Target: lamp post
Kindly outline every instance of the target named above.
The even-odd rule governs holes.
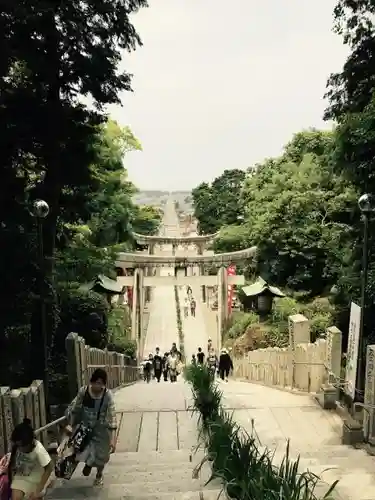
[[[38,199],[34,201],[32,209],[32,214],[36,219],[37,223],[38,255],[39,275],[38,279],[39,287],[40,317],[41,333],[43,349],[43,360],[44,368],[43,378],[47,415],[49,410],[49,395],[48,356],[48,343],[47,334],[46,313],[45,290],[45,262],[43,246],[43,220],[49,215],[49,206],[46,201]]]
[[[368,276],[368,251],[369,229],[369,216],[374,210],[374,197],[370,194],[363,194],[358,201],[359,208],[362,214],[363,226],[363,244],[362,259],[361,282],[361,287],[360,306],[361,310],[360,315],[360,327],[357,370],[356,384],[357,396],[361,394],[364,388],[364,382],[363,378],[365,365],[367,344],[365,336],[365,320],[366,298],[366,292]]]

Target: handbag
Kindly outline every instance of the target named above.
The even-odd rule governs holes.
[[[83,452],[91,441],[93,432],[94,429],[86,425],[81,422],[76,428],[73,434],[68,443],[68,446],[73,448],[76,455]],[[106,390],[105,390],[101,399],[99,408],[97,414],[97,421],[99,420],[102,407]],[[88,394],[88,389],[87,387],[85,394]]]
[[[11,456],[10,452],[1,458],[0,463],[0,500],[9,500],[11,496],[10,484],[9,477],[9,468]]]
[[[78,463],[76,459],[76,455],[72,454],[67,456],[59,457],[57,459],[54,466],[55,476],[58,478],[67,480],[71,479],[71,478],[77,467]]]

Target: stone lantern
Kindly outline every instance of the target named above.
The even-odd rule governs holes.
[[[242,300],[245,310],[254,310],[261,316],[267,316],[271,311],[274,297],[283,297],[285,296],[277,287],[271,286],[263,279],[259,277],[256,282],[250,285],[242,287]]]

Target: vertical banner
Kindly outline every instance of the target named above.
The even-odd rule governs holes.
[[[232,311],[232,304],[234,291],[233,289],[233,285],[228,284],[228,291],[227,295],[228,303],[228,315],[230,315]],[[236,274],[236,266],[234,265],[230,265],[227,269],[227,276],[235,276]]]
[[[360,324],[361,320],[361,308],[353,302],[351,303],[350,318],[349,331],[346,363],[345,392],[354,400],[355,394],[357,371],[360,332],[361,326]]]

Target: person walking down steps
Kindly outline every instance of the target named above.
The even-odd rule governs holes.
[[[193,317],[195,317],[196,306],[196,302],[193,296],[190,301],[190,305],[191,315]]]
[[[144,381],[148,383],[151,381],[153,365],[153,356],[150,352],[148,359],[146,356],[143,364],[143,375]]]
[[[154,375],[158,383],[159,383],[161,378],[163,365],[163,360],[161,356],[160,355],[160,350],[157,346],[153,360]]]
[[[97,470],[94,482],[94,486],[99,486],[103,484],[103,471],[110,458],[111,453],[114,453],[116,446],[116,435],[117,423],[114,399],[112,393],[107,387],[107,374],[105,370],[98,368],[92,374],[89,385],[80,389],[76,397],[67,410],[66,415],[69,424],[66,429],[68,433],[72,433],[71,441],[76,449],[80,448],[80,453],[76,456],[77,462],[84,462],[84,467],[82,473],[86,477],[90,475],[93,467]]]
[[[219,362],[219,374],[221,379],[226,381],[227,383],[230,370],[233,370],[233,363],[231,358],[226,348],[223,348],[220,355]]]
[[[169,353],[167,352],[163,355],[162,366],[163,378],[165,382],[168,381],[168,376],[169,370],[168,361]]]
[[[25,418],[23,422],[15,427],[11,436],[12,446],[12,450],[8,472],[10,481],[11,497],[12,500],[32,500],[44,497],[47,483],[53,471],[53,463],[50,456],[42,444],[36,438],[29,419]]]
[[[174,351],[172,351],[169,356],[168,361],[170,380],[172,383],[177,381],[177,377],[178,373],[177,371],[179,360],[177,353]]]
[[[198,348],[197,357],[197,361],[199,365],[203,365],[204,363],[205,358],[205,354],[202,352],[202,348],[200,347]]]

